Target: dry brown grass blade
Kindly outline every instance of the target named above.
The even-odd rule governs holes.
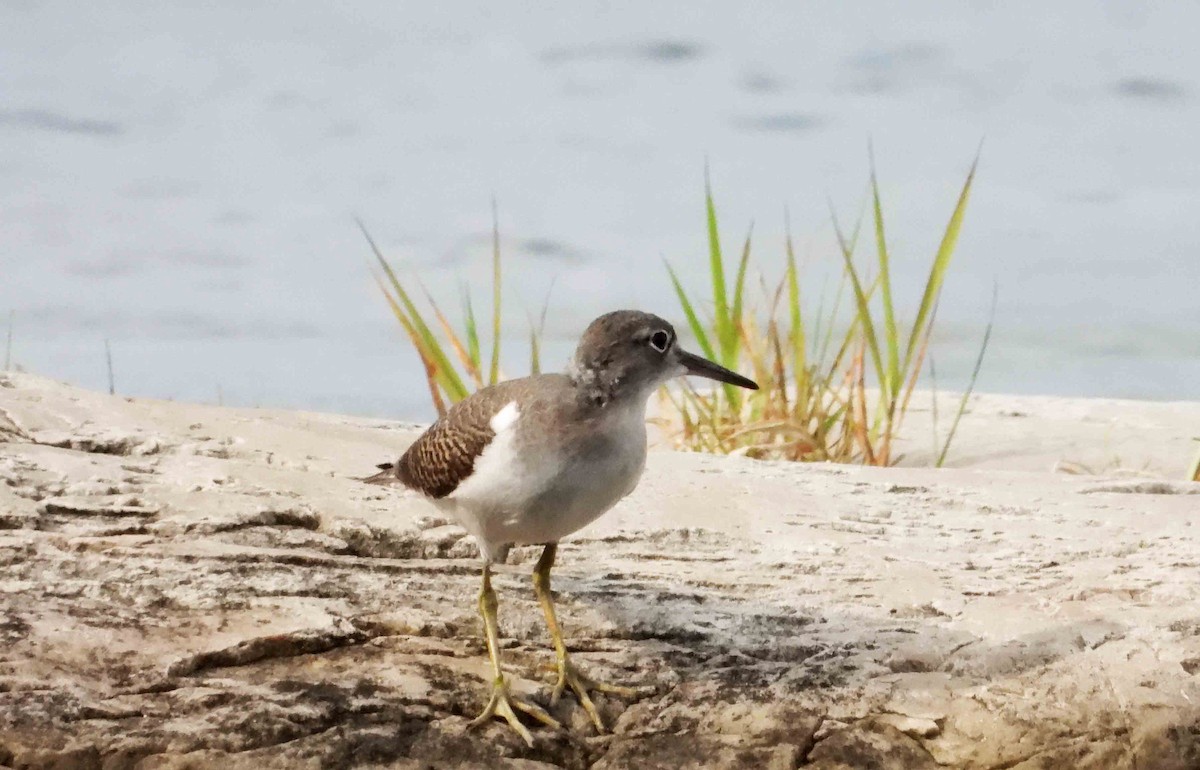
[[[702,451],[716,451],[720,448],[719,433],[716,428],[716,407],[704,396],[696,392],[690,384],[685,381],[680,391],[681,401],[684,406],[680,413],[691,426],[691,449]]]
[[[436,366],[430,358],[422,358],[422,362],[424,366],[427,383],[436,412],[439,418],[445,416],[448,410],[437,384],[437,370]]]
[[[768,338],[771,344],[774,357],[773,373],[774,377],[774,385],[773,392],[778,394],[780,409],[785,413],[790,411],[788,392],[788,382],[786,370],[785,355],[781,341],[778,326],[773,319],[769,325]],[[799,393],[797,393],[797,405],[799,402]]]
[[[740,427],[730,433],[728,438],[735,439],[757,433],[770,432],[778,436],[783,436],[789,434],[800,437],[801,442],[792,441],[778,444],[777,448],[784,446],[800,446],[806,452],[814,450],[817,444],[817,439],[805,426],[792,420],[780,419],[779,420],[765,421]]]
[[[856,374],[853,389],[855,405],[855,415],[853,429],[862,449],[867,464],[873,465],[877,464],[875,455],[867,428],[868,421],[866,403],[865,368],[866,340],[860,343],[853,360],[853,370]]]
[[[402,328],[408,336],[423,365],[431,398],[439,417],[444,416],[446,412],[446,406],[438,383],[436,362],[426,349],[422,338],[399,304],[378,275],[374,275],[375,279]]]
[[[940,299],[940,295],[935,300],[932,315],[923,335],[915,362],[911,369],[910,376],[905,386],[905,391],[896,422],[896,430],[898,431],[906,413],[928,351],[928,347],[931,339],[934,321]]]
[[[467,374],[475,383],[476,387],[482,387],[483,383],[481,372],[476,362],[472,360],[466,345],[455,331],[452,325],[422,282],[418,278],[417,283],[434,313],[442,330]]]

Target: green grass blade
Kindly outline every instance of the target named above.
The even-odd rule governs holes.
[[[737,327],[742,324],[742,318],[744,299],[745,282],[751,249],[751,243],[753,231],[752,223],[745,240],[736,275],[731,314],[730,319],[734,328],[735,333],[739,333]]]
[[[690,328],[705,356],[711,359],[716,358],[710,339],[697,315],[695,310],[672,267],[664,260],[669,276]]]
[[[819,345],[819,350],[815,352],[816,366],[825,369],[825,362],[835,329],[835,324],[839,315],[841,303],[848,282],[845,270],[841,271],[831,310],[827,317],[819,308],[817,318],[817,326],[820,327],[823,319],[828,319],[828,327],[823,337],[818,332],[814,332],[814,346]],[[865,202],[860,210],[848,243],[851,254],[855,252],[862,225],[865,208]],[[835,210],[831,199],[827,203],[831,211]],[[821,308],[824,308],[824,291],[821,300]]]
[[[417,353],[424,367],[429,391],[439,417],[446,413],[446,408],[442,395],[443,386],[438,377],[438,368],[430,352],[409,318],[378,275],[373,275],[390,308],[408,337],[414,349]]]
[[[824,359],[828,343],[827,336],[822,337],[822,327],[825,317],[825,305],[828,287],[828,276],[822,281],[822,288],[818,299],[817,310],[814,316],[812,331],[813,348],[811,357],[815,367],[819,367]],[[833,317],[829,319],[832,326]],[[844,282],[844,273],[842,278]]]
[[[1200,481],[1200,450],[1199,450],[1188,471],[1188,480],[1195,481]],[[1195,440],[1200,441],[1200,438]]]
[[[726,353],[731,353],[736,342],[735,333],[731,328],[724,269],[719,237],[718,223],[707,164],[705,170],[705,197],[706,219],[709,253],[709,268],[713,291],[714,313],[714,330],[720,354],[719,362],[728,367],[733,365]]]
[[[532,317],[529,318],[530,334],[530,350],[531,360],[530,371],[531,375],[541,374],[540,358],[541,354],[540,347],[541,341],[544,331],[550,298],[556,279],[552,279],[543,302],[541,311],[536,324]]]
[[[884,341],[887,347],[887,376],[880,383],[885,395],[885,400],[893,404],[901,385],[901,374],[899,364],[899,342],[892,296],[892,287],[890,279],[889,256],[886,243],[883,214],[872,149],[870,153],[870,182],[875,235],[879,265],[884,320]]]
[[[499,381],[501,338],[501,262],[497,204],[494,197],[492,201],[493,225],[493,257],[492,336],[492,347],[488,383],[493,384]]]
[[[786,279],[788,294],[789,331],[792,360],[793,374],[797,381],[797,389],[801,387],[801,378],[806,377],[807,368],[806,351],[807,344],[803,317],[801,309],[800,286],[789,216],[785,214]]]
[[[474,362],[471,358],[466,345],[429,291],[417,277],[416,281],[441,328],[445,337],[468,376],[473,380],[478,381],[480,376]]]
[[[834,213],[833,218],[835,232],[843,258],[846,275],[850,280],[856,303],[856,319],[861,325],[864,339],[878,378],[882,381],[885,371],[883,366],[868,297],[862,286],[857,270],[854,265],[852,252],[847,242]]]
[[[940,294],[935,298],[932,311],[915,358],[907,371],[908,381],[898,408],[898,412],[893,427],[897,431],[903,421],[920,375],[920,371],[929,348],[940,302]]]
[[[432,397],[440,417],[446,411],[441,394],[444,393],[452,403],[467,396],[465,388],[460,393],[455,386],[455,375],[439,344],[430,333],[421,331],[420,326],[425,322],[413,320],[402,308],[401,303],[392,294],[377,275],[376,280],[396,318],[410,339],[424,366]]]
[[[959,234],[979,160],[979,154],[977,153],[961,192],[934,259],[919,308],[909,336],[903,366],[905,372],[909,368],[927,318],[943,283],[946,270],[953,255]]]
[[[828,363],[829,350],[835,335],[835,325],[841,301],[848,281],[843,270],[839,283],[839,287],[834,299],[834,303],[828,318],[828,323],[817,359],[817,365],[821,371],[827,372],[827,376],[832,375],[837,366],[841,355],[840,351],[835,357],[832,364]],[[857,325],[856,319],[847,327],[846,338],[850,339]]]
[[[931,413],[932,451],[934,455],[938,455],[939,435],[938,425],[939,421],[939,415],[937,398],[938,394],[935,360],[931,354],[929,358]]]
[[[477,321],[473,308],[469,287],[464,283],[462,287],[464,314],[464,323],[468,354],[473,363],[476,372],[481,371],[480,344]],[[476,382],[477,386],[482,386],[481,376]]]
[[[935,362],[932,353],[928,353],[928,346],[931,340],[932,332],[940,305],[940,294],[935,301],[928,325],[913,370],[908,375],[908,382],[899,412],[899,419],[894,429],[899,430],[899,425],[903,420],[918,379],[921,363],[928,354],[931,403],[931,426],[933,441],[932,445],[933,451],[932,457],[936,458],[939,453],[939,412],[937,398],[938,394]]]
[[[962,396],[945,442],[934,467],[942,467],[946,458],[961,418],[965,411],[967,404],[975,386],[993,330],[998,297],[998,288],[994,283],[992,300],[989,318],[979,352],[967,387]]]
[[[742,339],[743,315],[743,304],[745,288],[745,282],[751,249],[753,223],[747,234],[736,274],[729,325],[733,335],[732,344],[721,353],[732,363],[726,364],[731,368],[736,368],[740,357]],[[741,390],[731,385],[724,385],[724,390],[729,401],[735,411],[740,409],[742,402]]]

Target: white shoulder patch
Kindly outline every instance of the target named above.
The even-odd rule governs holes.
[[[493,416],[489,422],[489,426],[494,433],[498,435],[510,428],[515,424],[521,414],[516,400],[507,404]]]

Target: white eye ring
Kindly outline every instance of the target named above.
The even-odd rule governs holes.
[[[670,338],[667,332],[660,330],[653,333],[649,339],[649,344],[657,351],[661,353],[665,353],[670,343]]]

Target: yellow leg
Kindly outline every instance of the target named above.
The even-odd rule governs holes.
[[[556,556],[557,543],[550,543],[545,546],[533,572],[533,581],[536,595],[542,607],[557,656],[558,679],[551,697],[551,705],[555,704],[569,685],[574,692],[580,703],[600,733],[605,733],[606,729],[588,692],[597,691],[625,697],[633,697],[639,694],[639,689],[621,687],[599,682],[583,674],[570,660],[557,619],[550,586],[550,572]]]
[[[561,729],[561,724],[537,705],[520,700],[511,694],[500,663],[497,614],[498,602],[490,580],[490,565],[484,564],[482,579],[482,586],[478,601],[480,612],[484,622],[487,646],[494,673],[492,694],[487,705],[479,716],[469,724],[472,729],[488,722],[494,717],[501,717],[516,731],[529,746],[533,747],[533,738],[529,731],[520,721],[516,712],[521,711],[552,728]]]

